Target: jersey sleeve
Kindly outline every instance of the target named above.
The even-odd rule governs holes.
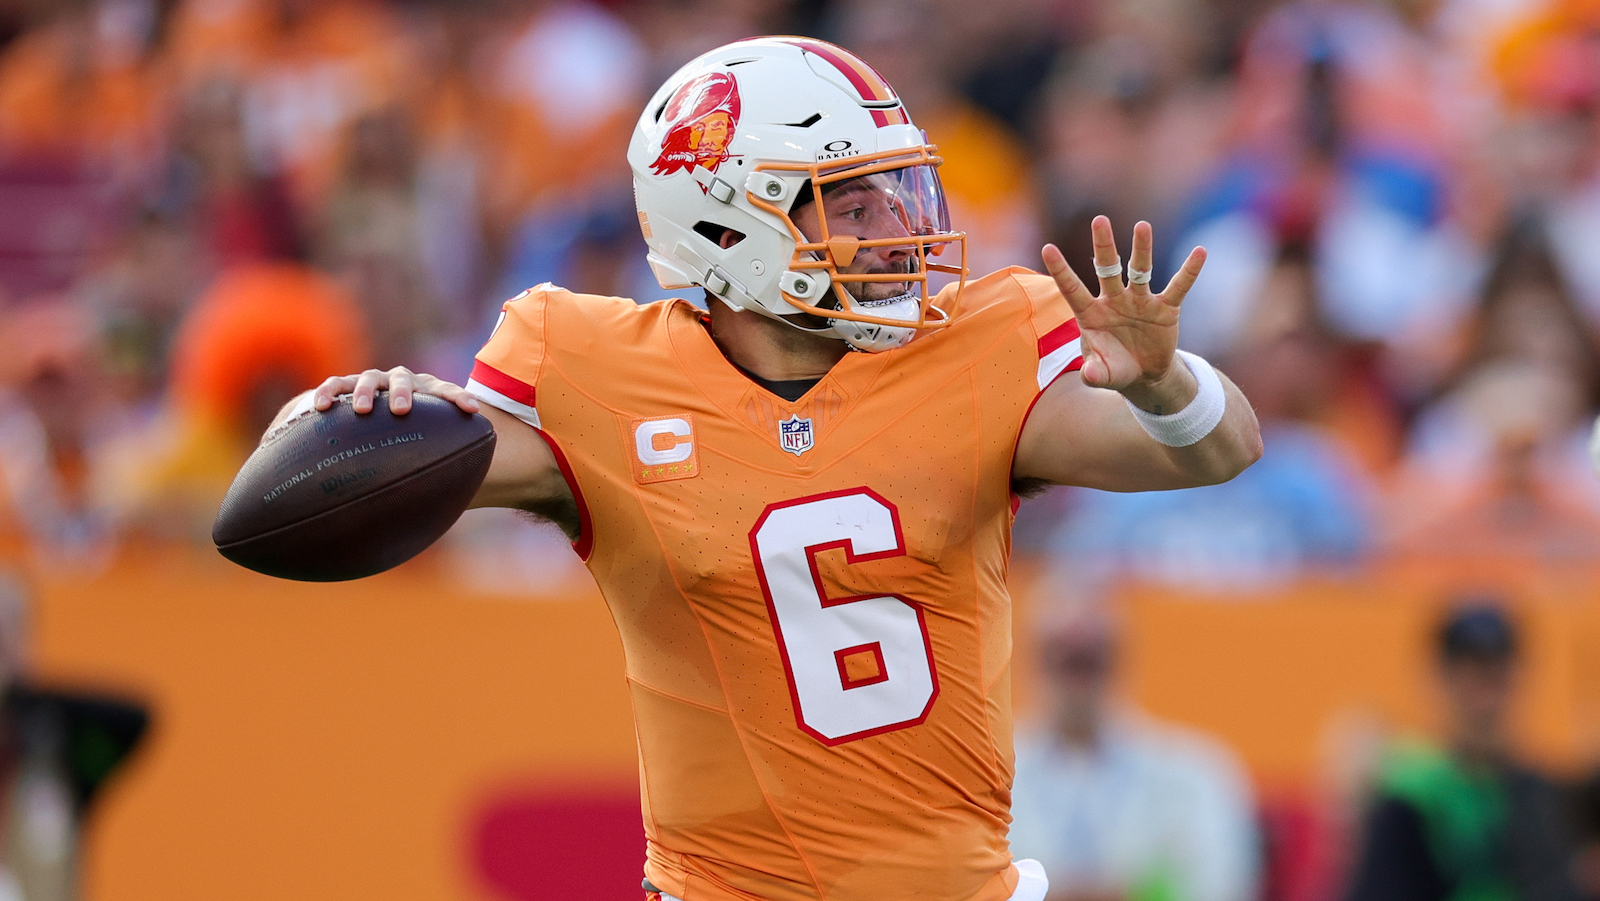
[[[1014,277],[1028,299],[1030,320],[1037,347],[1036,387],[1041,392],[1063,373],[1080,369],[1083,364],[1079,327],[1071,308],[1050,276],[1018,270]]]
[[[477,354],[467,390],[482,402],[508,413],[536,428],[542,427],[537,407],[537,387],[546,356],[547,343],[545,333],[549,286],[545,284],[528,290],[504,304],[497,324],[487,343]]]

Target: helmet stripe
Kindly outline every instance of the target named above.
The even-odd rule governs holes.
[[[865,102],[880,103],[898,100],[895,93],[885,80],[870,66],[852,54],[834,45],[819,40],[799,38],[785,41],[823,58],[836,68],[856,89],[861,100]]]
[[[875,109],[870,111],[878,127],[893,125],[909,124],[909,120],[904,111],[903,107],[897,107],[886,110]]]

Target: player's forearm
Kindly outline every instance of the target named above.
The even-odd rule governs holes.
[[[549,444],[535,429],[508,413],[486,405],[481,411],[494,425],[497,437],[495,452],[489,471],[472,502],[471,507],[504,507],[535,511],[554,503],[572,503],[572,495]]]
[[[1211,431],[1195,443],[1180,447],[1169,447],[1146,435],[1154,450],[1166,457],[1173,469],[1189,483],[1186,487],[1215,484],[1232,479],[1261,457],[1263,446],[1259,425],[1253,410],[1242,392],[1224,375],[1218,372],[1226,398],[1226,405],[1221,419]],[[1160,413],[1141,404],[1141,408]]]
[[[1014,478],[1116,491],[1167,490],[1213,484],[1233,478],[1261,455],[1261,438],[1255,416],[1243,394],[1219,372],[1218,389],[1223,406],[1221,418],[1197,441],[1178,447],[1163,444],[1142,427],[1122,393],[1086,386],[1078,378],[1060,378],[1038,401],[1023,428],[1013,468]],[[1174,413],[1181,413],[1200,396],[1197,392]],[[1174,404],[1174,394],[1159,398]]]
[[[1253,411],[1244,395],[1230,380],[1218,373],[1226,403],[1221,419],[1199,440],[1184,446],[1168,446],[1149,434],[1140,424],[1127,404],[1116,392],[1092,389],[1097,408],[1095,440],[1077,449],[1071,469],[1056,469],[1069,475],[1066,483],[1117,491],[1173,490],[1221,483],[1234,478],[1261,456],[1262,448],[1259,426]],[[1181,413],[1186,406],[1162,415]]]
[[[1214,484],[1234,478],[1259,457],[1262,450],[1258,424],[1249,403],[1236,386],[1202,357],[1179,350],[1162,376],[1148,381],[1136,381],[1121,390],[1129,415],[1166,461],[1182,487]]]

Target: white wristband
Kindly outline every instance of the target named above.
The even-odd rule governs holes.
[[[1186,447],[1197,443],[1209,434],[1221,420],[1225,412],[1227,398],[1220,379],[1210,364],[1203,357],[1178,349],[1177,354],[1197,379],[1199,389],[1195,398],[1180,411],[1165,415],[1152,414],[1127,401],[1130,409],[1141,426],[1153,439],[1169,447]]]

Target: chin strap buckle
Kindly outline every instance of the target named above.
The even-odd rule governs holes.
[[[719,178],[713,178],[707,189],[708,195],[719,202],[730,205],[735,195],[735,189],[731,185]]]
[[[733,186],[721,178],[712,176],[702,168],[697,167],[692,174],[695,180],[709,196],[723,204],[730,204],[734,198],[736,192]]]

